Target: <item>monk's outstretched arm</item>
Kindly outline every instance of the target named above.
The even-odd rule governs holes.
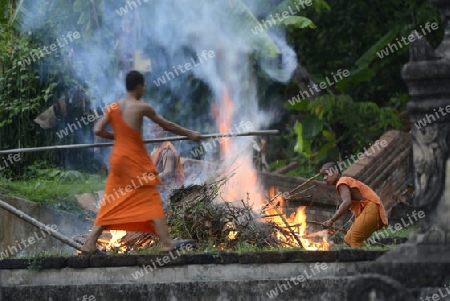
[[[109,123],[109,118],[106,116],[104,116],[98,120],[94,126],[94,128],[93,130],[95,135],[100,137],[112,140],[114,140],[114,134],[104,129]]]
[[[166,130],[179,135],[186,136],[191,140],[196,141],[200,141],[201,139],[201,134],[197,132],[189,130],[176,124],[165,119],[158,115],[152,107],[148,105],[145,105],[144,114],[146,116]]]
[[[339,193],[343,201],[342,203],[339,207],[337,211],[333,216],[333,217],[328,220],[323,225],[329,227],[334,223],[346,213],[347,213],[351,206],[351,192],[348,186],[344,184],[340,184],[338,188],[339,189]]]

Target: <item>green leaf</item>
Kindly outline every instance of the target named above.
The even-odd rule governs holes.
[[[322,133],[324,137],[328,139],[328,140],[334,144],[336,141],[336,139],[334,133],[331,133],[333,132],[327,130],[323,130]]]
[[[289,16],[289,17],[283,20],[282,22],[286,25],[290,25],[295,28],[307,28],[305,27],[313,28],[317,28],[317,26],[309,19],[305,17],[301,16]]]
[[[365,52],[355,63],[357,69],[361,68],[362,67],[367,67],[374,59],[378,57],[376,52],[378,52],[389,44],[398,35],[399,29],[396,27],[390,31],[380,39]]]
[[[316,115],[308,115],[302,124],[303,130],[303,135],[305,139],[312,139],[319,133],[323,130],[323,125],[324,125],[323,121],[319,119]]]
[[[323,0],[313,0],[313,2],[316,12],[320,12],[319,13],[323,10],[321,9],[325,9],[329,11],[331,10],[331,8],[327,2]]]
[[[348,90],[351,84],[356,85],[363,82],[367,81],[374,77],[376,74],[375,72],[369,69],[369,65],[378,57],[377,53],[389,44],[398,34],[399,30],[397,27],[391,30],[374,44],[356,61],[354,69],[350,71],[350,75],[339,80],[336,84],[336,89],[341,92],[344,92]]]
[[[262,54],[269,57],[277,57],[281,53],[274,41],[266,32],[258,20],[248,8],[241,0],[233,0],[231,7],[228,2],[223,2],[221,8],[220,12],[225,14],[227,17],[232,19],[231,23],[237,30],[241,30],[249,33],[249,38],[255,39],[255,43],[258,48],[261,49]]]
[[[344,78],[336,83],[336,89],[339,91],[343,92],[347,90],[349,88],[350,84],[356,85],[363,82],[368,81],[373,78],[376,74],[373,70],[369,69],[366,67],[362,67],[358,69],[350,72],[350,76],[346,78]]]
[[[294,148],[294,151],[296,151],[300,153],[303,152],[303,147],[304,143],[303,138],[302,124],[297,121],[294,126],[294,132],[296,133],[297,137],[297,142]]]

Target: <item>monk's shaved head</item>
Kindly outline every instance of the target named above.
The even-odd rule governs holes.
[[[321,169],[323,170],[327,170],[329,174],[333,174],[335,172],[339,172],[337,173],[341,174],[341,171],[337,162],[335,162],[331,161],[324,164],[323,165]]]
[[[321,173],[327,185],[336,185],[341,176],[341,173],[340,168],[337,162],[328,162],[324,164],[320,170],[320,174]]]

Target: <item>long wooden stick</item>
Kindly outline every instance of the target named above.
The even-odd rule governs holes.
[[[291,234],[297,242],[298,242],[299,246],[303,248],[303,246],[300,240],[295,233],[291,227],[288,222],[283,215],[279,210],[275,204],[273,204],[272,199],[266,198],[267,202],[272,206],[285,224],[287,228],[288,228],[291,233]]]
[[[82,144],[60,145],[40,147],[28,148],[22,148],[5,150],[1,150],[0,154],[20,153],[46,151],[53,150],[76,149],[84,148],[101,147],[106,147],[113,146],[115,142],[109,142],[107,143],[100,143]],[[238,133],[216,133],[212,134],[202,135],[202,139],[219,138],[227,137],[244,136],[253,136],[274,135],[278,135],[280,131],[276,130],[263,130],[261,131],[254,131]],[[153,139],[148,139],[142,141],[146,144],[149,143],[153,143],[169,141],[189,140],[189,138],[185,136],[172,136],[174,137],[169,137]]]
[[[320,173],[319,173],[314,176],[310,178],[306,181],[299,185],[295,188],[289,192],[289,196],[290,195],[295,191],[299,189],[307,184],[317,178],[322,174]]]
[[[0,201],[0,207],[15,215],[20,218],[33,225],[47,232],[52,236],[64,243],[78,250],[81,250],[81,245],[76,243],[76,242],[56,231],[50,228],[49,227],[33,218],[22,211],[1,200]]]

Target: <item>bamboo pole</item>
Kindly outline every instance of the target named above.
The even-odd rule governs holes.
[[[317,178],[322,174],[320,173],[319,173],[314,176],[310,178],[306,181],[299,185],[295,188],[289,192],[289,196],[290,195],[295,191],[299,189],[307,184]]]
[[[54,230],[23,212],[7,203],[1,200],[0,201],[0,207],[22,219],[31,224],[47,232],[52,236],[64,243],[78,250],[81,250],[81,245],[77,243],[69,238]]]
[[[32,152],[47,151],[54,150],[77,149],[83,148],[102,147],[106,147],[113,146],[115,142],[109,142],[105,143],[78,144],[66,145],[60,145],[40,147],[26,148],[22,148],[5,150],[1,150],[0,154],[21,153]],[[212,134],[202,135],[202,139],[219,138],[227,137],[244,136],[253,136],[274,135],[278,135],[280,131],[276,130],[262,130],[260,131],[254,131],[238,133],[216,133]],[[169,137],[143,140],[144,144],[170,141],[190,140],[185,136],[175,136]]]
[[[268,198],[267,197],[267,202],[272,206],[285,224],[286,226],[289,230],[291,234],[297,242],[299,245],[299,246],[303,248],[303,246],[300,240],[295,233],[287,221],[284,216],[279,210],[275,204],[273,204],[272,199]],[[279,194],[281,195],[280,192]],[[278,194],[277,195],[278,197]]]
[[[311,189],[315,187],[315,185],[313,185],[311,186],[306,189],[296,193],[297,194],[289,195],[287,199],[289,200],[290,199],[298,195],[302,194]]]

